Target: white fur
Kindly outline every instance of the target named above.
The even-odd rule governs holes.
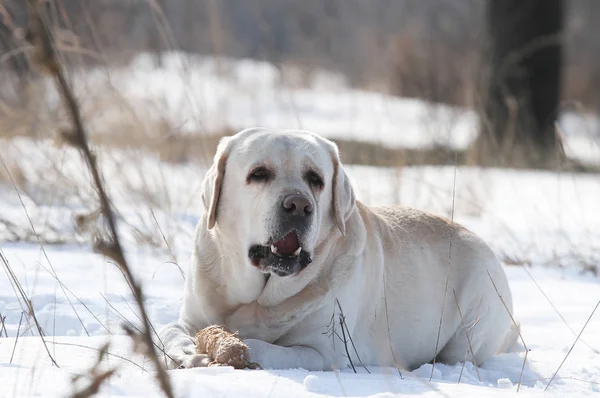
[[[312,133],[301,131],[273,131],[257,128],[245,130],[221,142],[213,164],[205,179],[202,197],[206,212],[197,227],[193,257],[188,273],[179,321],[166,326],[160,333],[170,367],[207,366],[208,357],[196,353],[192,338],[200,329],[213,324],[224,324],[240,333],[250,347],[251,359],[267,368],[298,368],[322,370],[349,366],[346,348],[341,340],[340,307],[343,312],[346,337],[351,336],[355,346],[347,344],[354,365],[394,366],[403,369],[413,369],[436,358],[445,363],[456,363],[474,357],[479,364],[511,345],[517,337],[508,314],[493,286],[488,271],[511,312],[512,298],[503,269],[487,245],[471,232],[445,219],[416,210],[401,208],[370,208],[355,200],[353,191],[340,163],[336,145]],[[271,224],[278,222],[272,210],[282,192],[303,192],[315,202],[316,215],[304,248],[312,253],[313,262],[296,276],[280,277],[273,274],[267,281],[264,274],[251,264],[247,256],[249,245],[267,241]],[[246,184],[246,175],[258,164],[267,164],[276,171],[276,178],[268,184]],[[313,189],[302,179],[302,171],[310,165],[324,175],[325,186],[322,191]],[[474,354],[470,352],[465,330],[469,338]]]

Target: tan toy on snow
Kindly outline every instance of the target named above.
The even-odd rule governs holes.
[[[231,366],[237,369],[242,369],[246,368],[255,369],[260,368],[259,364],[250,362],[250,355],[248,351],[248,347],[237,335],[237,333],[233,333],[224,326],[218,325],[211,325],[199,331],[196,336],[197,353],[208,354],[212,361],[208,366]]]

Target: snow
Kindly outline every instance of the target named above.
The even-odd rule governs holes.
[[[515,316],[522,323],[523,337],[531,350],[523,376],[523,394],[541,394],[600,297],[599,280],[590,273],[581,273],[580,261],[597,264],[600,224],[596,198],[600,197],[600,182],[596,176],[465,168],[458,168],[454,185],[454,168],[421,167],[398,169],[346,166],[360,199],[374,205],[401,203],[451,216],[454,187],[454,218],[484,237],[501,258],[531,263],[533,267],[506,266],[515,304]],[[103,390],[105,396],[150,396],[159,393],[148,372],[149,364],[133,352],[119,325],[126,320],[139,325],[132,297],[118,269],[105,258],[91,252],[84,233],[73,227],[72,212],[91,208],[89,197],[66,183],[81,184],[87,176],[75,151],[54,147],[48,143],[21,139],[11,141],[6,161],[18,165],[27,183],[20,195],[39,234],[43,236],[51,224],[68,243],[44,246],[44,251],[35,243],[3,243],[1,248],[33,306],[60,369],[52,367],[29,318],[23,321],[12,364],[10,360],[23,307],[7,277],[0,277],[0,309],[9,337],[0,339],[0,382],[13,390],[3,391],[4,396],[59,395],[71,392],[71,374],[84,372],[93,362],[98,348],[110,336],[110,353],[134,360],[137,366],[110,355],[107,365],[119,365],[119,372]],[[205,170],[200,167],[161,164],[154,156],[115,151],[109,156],[101,152],[102,165],[121,217],[121,229],[127,248],[127,256],[144,288],[149,315],[156,328],[176,319],[183,286],[183,275],[173,261],[173,256],[185,272],[191,246],[191,234],[201,210],[197,190]],[[479,369],[480,382],[473,364],[450,366],[437,364],[430,383],[431,364],[401,378],[394,369],[375,369],[355,375],[347,369],[337,372],[307,372],[303,370],[241,371],[221,368],[170,371],[179,396],[213,395],[222,396],[389,396],[396,393],[488,396],[516,390],[524,355],[523,349],[497,356]],[[600,347],[600,322],[597,314],[591,321],[549,390],[556,395],[581,395],[600,391],[600,368],[597,351]],[[0,216],[28,229],[28,222],[14,189],[4,184]],[[147,228],[157,235],[156,225],[143,219],[150,218],[143,192],[155,199],[153,214],[171,244],[171,253],[159,239],[158,247],[141,242],[134,231]],[[60,171],[43,175],[57,159],[62,159]],[[54,195],[56,181],[68,185],[60,186],[61,195]],[[26,148],[31,157],[25,158],[21,155]]]
[[[241,371],[226,367],[169,371],[179,396],[244,396],[253,397],[276,396],[390,396],[394,394],[439,394],[470,396],[493,396],[516,390],[524,353],[518,351],[497,356],[479,368],[480,383],[473,363],[467,363],[461,375],[461,365],[452,366],[437,364],[432,382],[428,382],[432,365],[425,365],[410,374],[403,372],[402,379],[395,369],[371,368],[372,375],[359,368],[359,375],[347,369],[336,372],[308,372],[301,369],[283,370]],[[71,391],[70,375],[85,372],[94,362],[98,349],[108,338],[103,336],[84,337],[80,327],[78,336],[45,336],[50,351],[61,368],[52,367],[39,337],[25,333],[17,342],[12,365],[9,360],[15,345],[14,337],[0,339],[0,382],[10,390],[2,390],[3,396],[61,395]],[[522,395],[540,395],[575,338],[524,270],[519,267],[506,267],[515,299],[515,315],[522,324],[524,339],[531,350],[523,376]],[[529,271],[573,329],[579,332],[594,305],[600,298],[597,279],[565,270],[556,270],[534,267]],[[592,320],[550,388],[550,395],[573,396],[600,392],[600,385],[582,381],[598,382],[600,377],[599,356],[582,342],[600,349],[600,323]],[[103,390],[103,395],[128,397],[158,395],[147,361],[130,351],[130,343],[125,336],[110,336],[110,355],[105,366],[118,366],[118,373]],[[135,268],[144,279],[151,317],[156,327],[175,318],[179,294],[182,284],[164,277],[152,279],[139,265]],[[75,294],[89,293],[81,299],[98,305],[98,314],[110,311],[100,297],[93,299],[101,292],[115,294],[124,284],[118,279],[111,279],[110,286],[95,278],[82,278],[83,272],[77,272],[80,282]],[[2,249],[14,265],[18,259],[27,263],[38,255],[36,248],[10,247]],[[59,261],[64,253],[50,248],[49,255],[65,285],[74,267]],[[2,297],[0,307],[10,326],[8,334],[14,336],[13,312],[18,312],[18,305],[8,297]],[[40,292],[31,296],[35,303],[52,308],[54,299]],[[66,309],[62,317],[57,317],[57,323],[70,318],[73,325],[78,321]],[[100,268],[109,272],[112,266],[98,258]],[[49,322],[53,318],[41,309],[42,322]],[[144,263],[157,263],[151,256],[144,256]],[[128,358],[136,364],[122,361],[117,356]],[[58,293],[57,302],[64,302]],[[78,257],[76,251],[70,257]],[[30,379],[32,371],[36,377]]]
[[[120,325],[125,322],[139,324],[135,303],[120,271],[107,259],[91,251],[89,240],[92,229],[78,229],[73,217],[96,209],[87,171],[77,152],[48,140],[0,139],[1,156],[18,188],[0,171],[0,253],[5,257],[31,303],[45,336],[41,339],[28,316],[20,317],[25,307],[3,265],[0,274],[0,310],[9,337],[0,337],[0,397],[65,396],[73,391],[72,375],[85,373],[96,361],[98,350],[107,340],[111,343],[103,367],[119,366],[116,374],[101,390],[101,396],[143,397],[160,395],[147,360],[134,352]],[[600,180],[597,175],[452,167],[408,167],[393,169],[346,165],[360,200],[372,205],[400,204],[422,208],[454,219],[483,237],[504,263],[528,354],[520,395],[580,396],[600,393],[600,313],[594,315],[548,390],[543,392],[600,299],[599,278],[585,269],[599,266],[600,232]],[[238,128],[259,124],[313,129],[329,137],[355,138],[394,146],[422,146],[440,142],[463,148],[473,137],[475,118],[471,111],[349,89],[340,77],[320,70],[306,88],[282,81],[282,73],[270,65],[247,61],[235,63],[227,60],[182,59],[175,54],[166,57],[162,70],[153,66],[148,57],[140,57],[134,65],[110,71],[111,84],[144,121],[165,118],[186,133],[213,132],[224,126]],[[106,150],[96,148],[110,193],[119,212],[119,227],[133,272],[143,284],[148,315],[156,329],[177,318],[195,225],[202,211],[198,193],[206,168],[200,165],[162,163],[157,156],[134,150]],[[502,396],[516,391],[525,352],[520,342],[511,352],[498,355],[477,369],[474,364],[423,366],[410,374],[386,368],[359,369],[356,375],[349,369],[312,373],[301,369],[242,371],[224,367],[168,371],[178,396],[264,397],[389,396],[399,395]],[[598,162],[598,145],[588,133],[599,127],[596,118],[566,112],[561,120],[569,150]],[[97,70],[73,76],[80,89],[107,85],[106,71]],[[127,111],[115,106],[89,118],[97,125],[110,125]],[[43,340],[60,367],[53,367],[47,355]],[[29,223],[47,243],[41,249]]]

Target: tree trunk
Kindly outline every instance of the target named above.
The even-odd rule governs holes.
[[[543,167],[555,164],[558,152],[561,148],[555,129],[560,97],[562,58],[563,0],[493,0],[489,2],[488,14],[489,34],[491,41],[491,61],[481,118],[481,136],[479,150],[483,149],[478,156],[483,163],[512,166]]]

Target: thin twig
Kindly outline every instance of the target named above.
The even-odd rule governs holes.
[[[160,362],[154,346],[150,332],[150,322],[143,301],[142,289],[135,279],[126,259],[120,241],[110,201],[103,184],[96,158],[90,149],[78,104],[66,78],[62,66],[57,59],[42,2],[38,0],[29,0],[31,14],[30,37],[37,48],[37,61],[54,79],[71,119],[73,126],[73,132],[63,134],[63,139],[81,151],[86,162],[98,194],[101,211],[108,225],[110,236],[110,242],[102,242],[103,254],[113,259],[125,275],[127,280],[132,288],[135,299],[140,311],[143,324],[143,332],[141,336],[147,347],[147,354],[156,369],[156,375],[163,393],[170,398],[174,397],[169,377]]]
[[[18,294],[20,295],[27,309],[28,315],[32,317],[44,346],[47,353],[53,365],[58,368],[59,366],[51,354],[45,341],[43,337],[44,335],[41,326],[38,321],[32,304],[13,271],[10,265],[5,257],[0,250],[0,258],[9,277],[12,281],[13,286],[18,290]]]
[[[88,385],[83,389],[73,394],[70,398],[87,398],[97,395],[101,387],[109,378],[113,376],[117,369],[108,369],[110,370],[100,372],[100,373],[93,372],[93,370],[90,371],[93,377]]]
[[[443,300],[437,334],[436,342],[432,364],[432,368],[429,380],[431,383],[434,373],[439,347],[439,343],[443,321],[444,314],[449,281],[452,264],[451,260],[452,252],[453,231],[451,228],[451,232],[449,242],[448,269],[447,269]],[[451,215],[451,221],[453,224],[454,218],[455,203],[456,191],[457,160],[458,158],[457,152],[455,152],[455,160],[453,180],[452,200]]]
[[[5,325],[5,315],[4,318],[0,312],[0,337],[2,337],[2,332],[4,332],[5,336],[5,337],[9,337],[8,336]]]
[[[343,314],[339,314],[339,320],[342,331],[342,341],[343,341],[347,357],[354,373],[357,373],[351,357],[349,352],[346,338],[344,324],[344,318]]]
[[[15,352],[17,344],[19,338],[20,330],[23,318],[24,313],[22,311],[18,327],[14,345],[13,348],[10,359],[9,364],[12,364],[13,359]]]
[[[134,330],[137,333],[142,335],[143,331],[130,321],[110,303],[104,295],[101,292],[100,294],[103,298],[109,307],[122,319],[125,325],[120,326],[124,329]],[[169,359],[174,362],[178,362],[165,352],[164,349],[157,344],[153,342],[155,348],[159,350],[165,357],[165,359]],[[158,336],[157,337],[160,343],[164,345]],[[141,320],[134,311],[135,316]],[[154,333],[156,334],[156,330],[153,328]],[[129,307],[132,312],[134,310]]]
[[[127,306],[130,310],[136,317],[137,319],[141,321],[140,317],[139,316],[133,309],[124,297],[122,295],[120,296],[122,300]],[[156,330],[152,324],[150,324],[151,329],[155,336],[158,341],[162,344],[163,344],[162,340],[161,340],[159,335]]]
[[[383,276],[384,301],[386,320],[388,339],[390,349],[394,363],[396,369],[401,379],[404,379],[402,374],[400,365],[397,359],[394,351],[393,346],[390,327],[389,322],[388,305],[387,300],[386,277],[384,271]]]
[[[88,385],[78,391],[74,392],[71,396],[71,398],[88,398],[97,395],[104,383],[116,372],[116,367],[105,371],[101,370],[102,363],[105,357],[108,353],[109,343],[106,343],[100,348],[98,357],[92,367],[84,374],[76,374],[73,378],[73,383],[74,383],[83,378],[89,379]]]
[[[565,325],[571,332],[573,336],[577,336],[577,332],[572,328],[564,317],[550,299],[529,271],[525,265],[520,266],[527,274],[536,286],[540,292],[556,313]],[[584,340],[580,338],[580,341],[586,345],[589,348],[596,354],[600,354],[599,350],[593,347]]]
[[[518,333],[520,339],[525,349],[525,354],[522,367],[520,374],[517,388],[517,392],[519,392],[522,383],[522,379],[529,351],[527,346],[521,333],[520,328],[513,316],[511,312],[506,304],[495,283],[488,269],[485,269],[489,277],[498,296],[505,308],[510,317],[512,322]]]
[[[468,344],[469,350],[471,351],[472,359],[473,364],[474,364],[477,375],[479,382],[481,382],[481,379],[478,367],[472,346],[471,340],[469,336],[468,331],[464,322],[463,314],[462,313],[455,290],[453,288],[453,294],[461,320],[461,322]],[[464,364],[463,362],[463,366],[464,368]],[[462,375],[462,371],[461,369],[461,373]]]
[[[67,294],[65,285],[61,283],[45,249],[42,238],[38,233],[29,214],[17,185],[3,157],[0,154],[0,159],[7,174],[16,193],[32,231],[48,264],[50,268],[51,272],[49,272],[40,262],[40,266],[51,274],[59,283],[65,297],[69,303],[73,311],[87,336],[89,337],[90,335],[84,323],[72,302]]]
[[[133,328],[134,326],[141,334],[141,330],[140,330],[120,312],[114,307],[102,293],[100,293],[101,296],[105,301],[110,308],[125,322],[130,324]]]
[[[469,350],[468,348],[465,354],[465,357],[462,364],[458,379],[457,384],[460,384],[464,370],[466,362],[467,362]]]
[[[160,233],[170,255],[171,255],[173,264],[175,264],[179,271],[183,279],[185,280],[185,275],[182,268],[181,267],[178,263],[177,259],[174,253],[171,248],[171,246],[162,229],[155,215],[155,213],[149,200],[147,200],[149,209],[152,217]]]
[[[95,347],[87,346],[79,344],[62,342],[56,342],[48,341],[46,342],[53,345],[64,346],[69,346],[73,347],[84,348],[95,351],[100,352],[101,350]],[[140,369],[144,372],[148,372],[142,366],[130,359],[116,354],[111,353],[107,351],[106,355],[114,357],[132,364]]]
[[[350,332],[345,321],[345,316],[343,312],[342,308],[338,299],[335,299],[336,303],[339,309],[341,316],[344,320],[343,324],[341,325],[343,329],[345,327],[347,334],[348,332],[348,337],[355,353],[361,365],[369,374],[371,373],[364,363],[360,357],[355,344],[354,343]]]
[[[563,365],[575,346],[586,327],[593,316],[595,312],[600,305],[600,299],[589,316],[587,320],[569,350],[562,361],[558,368],[553,375],[545,389],[546,392],[551,384]]]

